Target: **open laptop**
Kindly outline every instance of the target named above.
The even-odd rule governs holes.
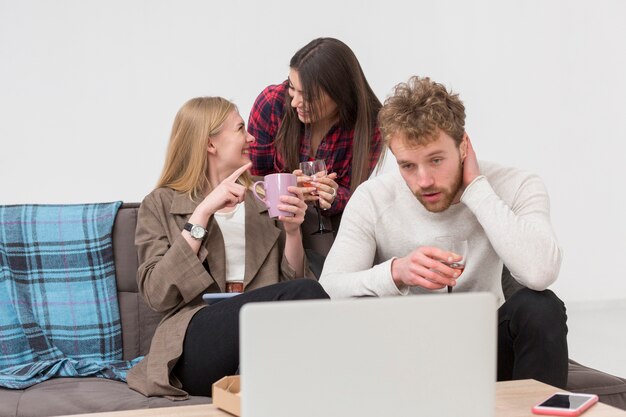
[[[494,415],[496,368],[496,321],[497,311],[495,297],[487,292],[341,300],[291,301],[245,305],[241,311],[240,337],[242,410],[242,417],[374,417],[386,416],[489,417]]]

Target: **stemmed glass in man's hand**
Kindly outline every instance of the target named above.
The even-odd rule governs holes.
[[[441,262],[454,269],[459,270],[459,278],[464,270],[466,263],[468,248],[468,244],[467,240],[450,236],[442,236],[436,238],[436,240],[440,249],[455,253],[461,257],[461,259],[450,262],[443,260]],[[452,293],[452,286],[447,286],[448,293]]]
[[[310,177],[312,182],[327,175],[325,160],[316,160],[314,161],[310,161],[300,162],[299,167],[304,176]],[[320,234],[331,233],[332,231],[325,228],[322,218],[321,213],[319,198],[315,203],[318,219],[318,230],[311,234]],[[315,185],[308,181],[303,183],[303,187],[312,187]]]

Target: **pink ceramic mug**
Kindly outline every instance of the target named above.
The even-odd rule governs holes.
[[[288,192],[288,186],[297,186],[297,179],[294,174],[286,173],[277,173],[264,176],[264,181],[258,181],[254,183],[252,190],[256,198],[265,203],[268,208],[269,216],[273,218],[280,216],[290,217],[294,216],[294,213],[279,210],[276,206],[281,205],[280,196],[287,195],[295,196],[295,194]],[[257,194],[256,187],[262,184],[265,192],[265,198],[263,198]]]

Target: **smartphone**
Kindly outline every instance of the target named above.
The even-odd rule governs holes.
[[[218,302],[225,299],[230,298],[231,298],[240,294],[242,293],[238,292],[233,292],[231,293],[206,293],[202,295],[202,298],[204,302],[210,305]]]
[[[561,392],[557,392],[532,408],[532,412],[535,414],[562,416],[578,416],[598,401],[598,396],[593,394],[567,393]]]

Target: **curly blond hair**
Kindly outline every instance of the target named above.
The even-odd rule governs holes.
[[[392,95],[388,97],[378,115],[379,125],[387,146],[391,136],[398,133],[403,134],[406,140],[417,146],[424,145],[437,139],[439,130],[443,131],[455,140],[458,147],[461,143],[465,130],[465,108],[458,95],[447,91],[444,85],[437,83],[426,77],[413,76],[405,83],[401,83],[395,86]]]

